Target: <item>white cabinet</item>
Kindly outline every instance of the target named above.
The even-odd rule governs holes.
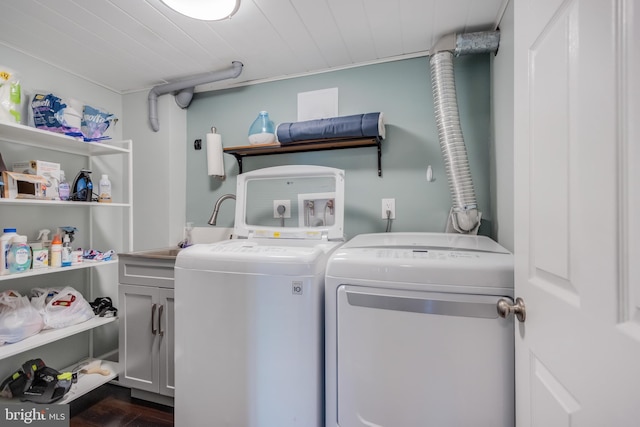
[[[119,359],[121,368],[120,383],[132,388],[132,396],[156,401],[160,403],[172,404],[156,395],[174,397],[174,299],[173,278],[174,260],[170,258],[152,258],[131,254],[122,254],[119,260],[119,302],[120,306]],[[136,390],[141,390],[149,393],[136,396]]]
[[[73,246],[104,251],[112,249],[117,253],[130,251],[132,247],[132,141],[87,143],[62,135],[17,124],[0,123],[0,152],[9,170],[14,162],[28,160],[44,160],[59,163],[66,173],[67,179],[72,185],[75,173],[81,169],[93,170],[93,181],[97,184],[101,174],[108,174],[115,188],[114,203],[82,202],[0,198],[0,228],[13,227],[33,241],[39,229],[48,228],[54,233],[59,226],[75,226],[78,230]],[[114,360],[118,346],[116,318],[98,318],[66,328],[44,331],[17,343],[0,346],[0,375],[2,379],[20,366],[27,359],[40,356],[48,365],[60,370],[70,369],[82,361],[95,358]],[[117,308],[117,260],[85,262],[70,267],[37,269],[21,273],[0,276],[0,291],[15,289],[25,296],[31,288],[72,286],[81,292],[89,302],[97,297],[110,296]],[[62,402],[66,403],[119,375],[118,363],[103,361],[103,367],[111,371],[110,376],[88,375],[82,377]]]

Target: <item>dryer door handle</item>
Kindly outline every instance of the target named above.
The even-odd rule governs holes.
[[[427,314],[466,317],[496,319],[499,317],[495,307],[495,298],[492,302],[488,302],[455,301],[415,297],[372,294],[360,292],[346,291],[347,300],[350,305],[371,308]]]

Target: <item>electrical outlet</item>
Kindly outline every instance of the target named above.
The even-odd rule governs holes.
[[[278,207],[282,205],[283,207],[284,205],[285,210],[282,216],[285,218],[291,218],[291,204],[290,200],[274,200],[273,203],[273,218],[280,218],[280,214],[278,211]]]
[[[395,206],[395,201],[394,197],[389,199],[382,199],[382,219],[387,219],[387,211],[390,211],[390,219],[395,219],[396,217]]]

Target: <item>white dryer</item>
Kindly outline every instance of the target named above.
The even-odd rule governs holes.
[[[331,253],[343,243],[344,172],[337,169],[314,166],[284,166],[253,171],[238,176],[234,239],[211,244],[195,245],[180,252],[175,265],[175,419],[177,426],[255,427],[324,427],[324,287],[325,267]],[[276,209],[279,205],[288,206],[284,211]]]
[[[514,340],[513,321],[500,318],[497,312],[497,301],[503,297],[513,297],[513,255],[488,237],[434,233],[385,233],[359,235],[342,246],[330,258],[325,279],[326,427],[399,427],[438,426],[511,427],[515,424],[514,405]]]

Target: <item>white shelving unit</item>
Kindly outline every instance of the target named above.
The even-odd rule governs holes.
[[[67,136],[17,124],[0,123],[0,140],[24,149],[30,147],[86,157],[90,169],[96,157],[107,156],[125,156],[122,174],[124,178],[123,196],[114,203],[104,203],[0,198],[0,216],[5,224],[11,208],[17,206],[37,209],[39,213],[58,208],[84,209],[91,225],[88,231],[89,246],[94,247],[92,215],[103,210],[121,209],[125,211],[120,228],[128,230],[128,235],[120,241],[120,246],[112,248],[119,252],[130,252],[133,247],[132,229],[133,225],[132,144],[131,140],[121,141],[84,142]],[[0,362],[8,358],[71,336],[89,331],[92,335],[89,339],[89,357],[93,359],[93,330],[116,321],[118,318],[104,318],[96,317],[85,322],[65,328],[43,330],[38,334],[18,342],[0,346]],[[89,269],[90,282],[88,294],[84,297],[90,302],[93,297],[93,272],[95,268],[117,268],[118,262],[115,258],[109,261],[88,261],[68,267],[35,269],[27,272],[0,276],[0,291],[10,289],[11,280],[53,274],[62,274],[66,272],[83,269]],[[78,381],[60,403],[67,403],[80,396],[115,378],[119,373],[118,363],[104,360],[101,365],[111,373],[107,377],[98,374],[80,375]],[[113,295],[117,297],[117,271],[113,283]],[[82,363],[87,357],[80,357],[77,363]],[[60,371],[73,369],[72,366]],[[114,297],[114,306],[117,301]]]
[[[79,333],[110,323],[118,319],[114,317],[108,318],[95,317],[82,323],[58,329],[46,329],[35,335],[18,342],[10,344],[6,344],[0,347],[0,360],[26,351],[61,339]]]
[[[4,275],[0,275],[0,281],[12,280],[20,278],[37,276],[59,272],[63,272],[81,269],[92,268],[112,264],[117,264],[119,260],[115,259],[107,261],[89,261],[85,260],[83,263],[66,267],[59,267],[53,268],[53,267],[37,269],[32,269],[24,272]],[[2,354],[0,350],[0,355]]]
[[[79,373],[78,382],[72,386],[70,390],[58,404],[67,404],[79,397],[93,390],[117,377],[120,370],[118,363],[109,361],[102,361],[101,368],[109,371],[109,374],[105,376],[98,374],[85,374]],[[78,365],[74,365],[63,369],[62,372],[68,372],[73,370]],[[88,359],[82,362],[89,362],[96,359]]]
[[[37,147],[55,151],[60,151],[65,153],[90,156],[117,154],[130,154],[130,141],[122,141],[120,142],[108,140],[101,142],[85,142],[68,136],[18,124],[6,123],[0,123],[0,137],[2,140],[16,143],[23,145]]]
[[[0,199],[0,204],[13,205],[41,205],[56,206],[56,205],[69,207],[67,206],[75,205],[80,207],[84,207],[99,206],[102,208],[117,207],[127,207],[131,206],[127,203],[109,203],[107,204],[95,202],[76,202],[70,201],[48,200],[22,199]]]
[[[101,369],[107,370],[109,374],[104,376],[100,374],[88,374],[78,373],[78,380],[64,397],[55,404],[67,404],[117,377],[120,370],[119,363],[108,361],[101,361]],[[96,359],[89,358],[79,362],[79,363],[61,370],[59,372],[69,372],[77,369],[78,366],[96,360]],[[0,402],[5,403],[18,403],[20,398],[0,398]]]

